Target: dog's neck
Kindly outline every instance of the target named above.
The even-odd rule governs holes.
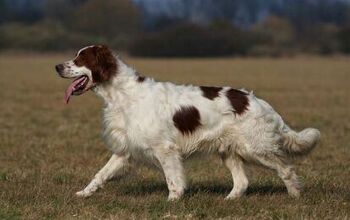
[[[113,103],[118,103],[118,105],[124,105],[131,102],[132,94],[136,93],[140,83],[137,80],[138,75],[134,69],[130,67],[117,57],[115,57],[117,64],[117,71],[109,81],[105,83],[96,86],[93,90],[98,96],[102,97],[106,105]]]

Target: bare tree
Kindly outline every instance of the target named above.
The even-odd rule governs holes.
[[[106,0],[102,1],[98,0],[89,0],[78,9],[75,15],[74,24],[75,28],[79,30],[96,36],[100,36],[109,38],[113,38],[119,35],[128,35],[132,34],[136,32],[139,26],[139,15],[137,10],[132,3],[128,0]]]

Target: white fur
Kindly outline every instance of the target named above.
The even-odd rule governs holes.
[[[220,155],[233,177],[234,187],[226,198],[230,199],[239,197],[243,195],[248,186],[248,180],[244,171],[244,163],[257,163],[275,169],[286,185],[289,193],[293,196],[299,196],[300,186],[287,152],[295,150],[295,144],[284,144],[286,139],[295,139],[293,131],[285,124],[280,116],[264,101],[255,97],[251,92],[248,96],[249,104],[247,111],[240,115],[236,114],[225,94],[230,88],[225,86],[220,92],[220,96],[212,100],[204,97],[199,87],[190,85],[177,85],[167,82],[157,82],[147,77],[143,83],[137,82],[137,73],[116,57],[118,67],[118,71],[109,83],[98,85],[93,89],[96,94],[103,98],[105,104],[103,118],[104,130],[103,135],[108,148],[114,153],[110,160],[96,175],[89,185],[76,195],[85,197],[90,196],[108,180],[119,173],[129,162],[138,160],[147,161],[159,167],[163,170],[169,190],[169,200],[177,199],[181,197],[185,189],[185,179],[182,164],[182,160],[195,152],[206,152]],[[189,105],[197,108],[200,113],[201,125],[191,134],[184,135],[174,126],[173,115],[180,107]],[[293,143],[302,142],[305,149],[314,147],[320,137],[318,130],[314,129],[301,134]],[[88,72],[85,67],[81,71]]]

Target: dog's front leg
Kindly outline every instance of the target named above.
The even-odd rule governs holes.
[[[90,196],[96,191],[103,186],[104,183],[112,178],[122,172],[129,162],[129,155],[119,155],[113,154],[109,161],[106,164],[95,176],[89,184],[82,190],[76,193],[77,196],[84,197],[88,197]]]
[[[167,152],[169,151],[161,151],[163,152],[158,152],[157,151],[156,156],[163,170],[166,180],[169,192],[168,200],[170,201],[179,199],[183,195],[185,188],[185,180],[182,162],[182,159],[179,153],[175,151]]]

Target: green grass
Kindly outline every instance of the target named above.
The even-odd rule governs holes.
[[[270,103],[293,128],[316,127],[322,131],[322,142],[311,155],[297,163],[297,170],[304,182],[304,191],[300,200],[289,197],[281,180],[273,173],[267,170],[255,167],[249,168],[250,184],[247,194],[244,198],[234,201],[224,201],[232,186],[230,174],[216,157],[199,157],[185,163],[189,186],[183,199],[177,202],[167,202],[167,187],[160,172],[141,167],[118,181],[112,181],[89,199],[75,198],[74,193],[83,188],[108,159],[110,152],[106,149],[100,136],[101,130],[102,102],[90,92],[82,96],[73,98],[68,106],[63,104],[64,90],[69,82],[57,77],[53,65],[73,56],[55,55],[0,55],[0,219],[92,219],[109,218],[116,219],[151,218],[181,219],[186,218],[285,219],[343,219],[350,218],[350,86],[350,58],[328,58],[306,57],[274,59],[145,59],[126,59],[127,63],[133,65],[142,73],[160,80],[169,80],[181,83],[190,83],[204,85],[229,85],[236,88],[245,87]]]

